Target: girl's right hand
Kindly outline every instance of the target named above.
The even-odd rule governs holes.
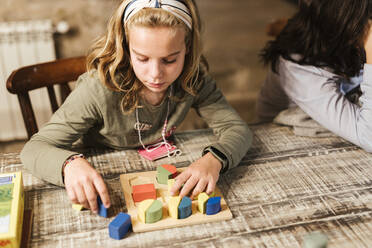
[[[368,64],[372,64],[372,23],[370,23],[370,26],[367,34],[366,37],[364,44],[364,46],[366,54],[366,63]]]
[[[65,187],[68,195],[72,203],[84,205],[83,206],[88,209],[90,208],[94,213],[98,213],[97,197],[97,193],[100,195],[102,202],[106,208],[109,208],[110,202],[108,191],[106,186],[101,176],[89,163],[86,159],[82,158],[78,158],[73,160],[66,165],[64,169],[64,177]]]

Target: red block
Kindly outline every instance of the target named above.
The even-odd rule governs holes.
[[[165,164],[161,165],[161,166],[172,174],[172,178],[174,178],[178,175],[177,170],[177,168],[173,165],[168,164]]]
[[[133,185],[132,188],[132,197],[134,202],[140,202],[147,199],[156,199],[156,190],[154,184],[143,184],[139,185]]]

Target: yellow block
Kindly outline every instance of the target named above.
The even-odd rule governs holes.
[[[0,239],[1,247],[20,247],[21,240],[23,219],[24,207],[24,190],[22,178],[22,172],[14,172],[12,173],[0,174],[0,219],[1,223],[0,228]]]
[[[170,217],[173,218],[178,219],[178,207],[180,203],[181,199],[181,197],[179,196],[175,196],[171,197],[168,203],[168,209]]]
[[[146,199],[148,200],[141,201],[138,207],[138,216],[141,222],[146,223],[145,221],[146,211],[151,205],[153,203],[154,199]]]
[[[203,215],[206,211],[206,204],[209,198],[208,194],[207,194],[204,192],[203,192],[198,195],[198,208],[199,210]]]
[[[175,179],[168,179],[167,183],[168,187],[168,195],[170,195],[170,191],[173,186],[175,182]],[[178,196],[179,192],[179,191],[177,191],[176,193]]]
[[[72,208],[78,211],[80,211],[84,208],[83,205],[79,204],[72,204]]]

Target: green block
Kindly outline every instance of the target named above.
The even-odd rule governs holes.
[[[162,212],[163,214],[162,207],[162,203],[158,200],[154,200],[154,201],[151,205],[146,211],[146,217],[145,219],[146,223],[154,223],[162,219]]]
[[[172,176],[171,172],[170,172],[161,166],[158,166],[157,169],[157,174],[156,179],[157,177],[157,182],[161,184],[166,184],[167,186],[168,179],[171,179],[172,177]]]

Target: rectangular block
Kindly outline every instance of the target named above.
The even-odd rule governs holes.
[[[104,207],[104,206],[100,197],[101,196],[97,196],[98,212],[99,215],[106,218],[108,217],[108,209]]]
[[[140,202],[147,199],[156,199],[156,190],[154,184],[143,184],[139,185],[133,185],[132,188],[132,197],[134,202]]]
[[[178,219],[178,209],[181,199],[181,197],[177,196],[173,196],[175,197],[170,197],[168,204],[168,208],[169,216],[174,219]]]

